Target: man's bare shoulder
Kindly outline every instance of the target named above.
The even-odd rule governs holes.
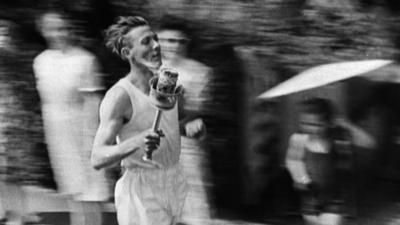
[[[107,115],[112,117],[117,116],[124,116],[129,109],[131,108],[131,104],[130,99],[128,94],[122,87],[114,86],[112,88],[108,90],[102,102],[100,109],[100,113],[104,115]]]

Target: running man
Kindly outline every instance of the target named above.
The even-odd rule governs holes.
[[[149,81],[161,65],[160,47],[157,37],[146,20],[140,17],[121,17],[117,22],[109,27],[106,31],[107,46],[130,64],[130,72],[113,86],[107,93],[100,107],[100,124],[94,142],[92,154],[92,163],[95,168],[99,169],[121,162],[124,173],[117,183],[115,190],[115,202],[119,225],[175,224],[180,220],[182,208],[187,191],[187,184],[179,166],[180,146],[180,134],[177,105],[171,110],[164,112],[160,123],[160,128],[163,134],[150,130],[157,110],[150,102],[149,95]],[[151,163],[141,160],[146,150],[156,150],[153,154],[153,160],[158,163]]]

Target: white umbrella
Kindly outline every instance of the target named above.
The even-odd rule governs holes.
[[[272,98],[281,96],[306,90],[326,85],[353,77],[363,75],[368,75],[372,71],[376,70],[385,66],[394,63],[390,60],[364,60],[362,61],[355,61],[335,63],[320,65],[304,71],[297,75],[287,80],[265,92],[258,96],[258,98]],[[375,75],[369,77],[373,80]]]

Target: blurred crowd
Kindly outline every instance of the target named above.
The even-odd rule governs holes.
[[[61,196],[66,203],[71,224],[103,224],[104,204],[113,202],[114,185],[121,174],[120,165],[104,170],[93,170],[90,161],[93,141],[99,121],[99,105],[107,90],[128,72],[128,65],[105,48],[102,31],[120,15],[141,15],[149,19],[158,37],[161,48],[163,65],[178,71],[180,83],[185,89],[183,104],[184,112],[202,132],[196,137],[182,137],[181,163],[188,179],[189,189],[183,215],[186,224],[213,224],[216,219],[277,224],[363,224],[373,214],[398,201],[399,193],[390,189],[398,187],[400,179],[399,153],[400,137],[399,102],[396,97],[400,87],[395,78],[378,82],[359,77],[318,89],[268,100],[256,99],[258,95],[308,67],[330,62],[382,58],[396,60],[399,54],[396,9],[391,1],[361,1],[353,4],[318,0],[246,1],[225,0],[220,2],[208,1],[197,3],[190,1],[98,1],[74,1],[70,4],[47,0],[34,7],[25,1],[5,2],[0,14],[0,224],[40,224],[40,211],[35,210],[35,203],[55,207],[45,201],[41,203],[28,202],[30,195]],[[400,209],[395,208],[390,216],[377,213],[378,219],[396,221],[392,217],[400,213]],[[30,21],[24,21],[14,15],[25,16]],[[376,197],[377,191],[386,193]]]

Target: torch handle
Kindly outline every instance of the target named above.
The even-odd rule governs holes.
[[[158,109],[156,114],[155,119],[154,119],[152,128],[154,132],[157,132],[159,127],[160,122],[162,113],[162,112],[163,111]]]
[[[158,109],[154,120],[153,123],[152,128],[154,132],[157,132],[159,127],[160,122],[162,114],[162,110],[160,110]],[[144,161],[151,161],[152,159],[152,152],[154,152],[146,149],[145,154],[143,158]]]

